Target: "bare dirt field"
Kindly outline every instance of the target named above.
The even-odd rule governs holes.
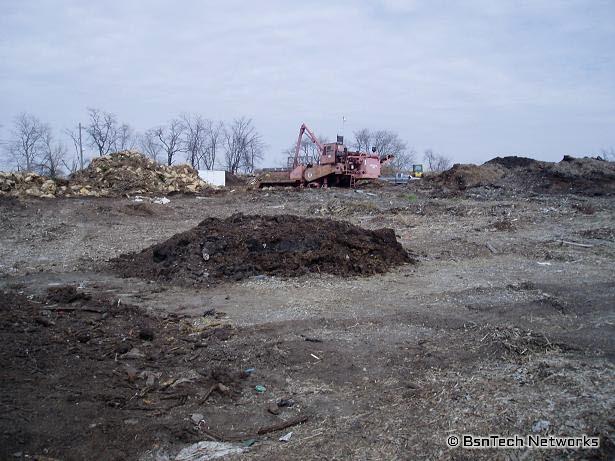
[[[0,199],[0,384],[2,392],[0,459],[191,459],[181,450],[201,441],[219,441],[230,459],[615,459],[615,202],[612,197],[565,194],[504,194],[488,188],[457,194],[431,193],[415,185],[370,187],[359,190],[230,190],[198,196],[174,195],[166,205],[124,198]],[[267,216],[289,215],[344,221],[367,230],[392,229],[409,257],[385,272],[339,274],[325,270],[256,273],[248,251],[244,259],[250,270],[239,277],[211,281],[200,272],[199,284],[152,277],[126,278],[112,262],[121,255],[138,253],[210,218],[225,219],[237,214]],[[537,434],[601,436],[601,448],[592,450],[470,450],[446,446],[449,435]],[[374,255],[356,250],[341,258],[352,268]],[[301,251],[316,251],[312,239],[304,247],[293,237],[295,226],[280,227]],[[292,430],[289,442],[277,440]],[[352,245],[340,238],[335,244]]]

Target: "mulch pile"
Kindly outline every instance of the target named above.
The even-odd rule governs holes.
[[[510,156],[508,157],[497,157],[481,165],[456,164],[450,169],[439,174],[426,174],[425,179],[426,184],[444,191],[460,192],[482,187],[501,189],[518,193],[549,193],[553,194],[568,193],[584,195],[610,195],[615,193],[615,163],[593,158],[574,158],[566,155],[561,162],[545,162],[523,157]]]
[[[24,197],[26,196],[44,198],[52,198],[62,195],[71,196],[73,192],[69,187],[69,181],[58,179],[53,179],[30,172],[0,172],[0,197]],[[80,188],[75,190],[76,193]]]
[[[0,172],[0,195],[21,197],[26,196],[45,198],[52,198],[62,196],[115,196],[128,194],[161,195],[172,193],[196,193],[208,187],[205,182],[200,179],[196,170],[187,164],[172,166],[161,165],[136,151],[123,151],[93,159],[85,169],[77,172],[69,180],[49,178],[32,173],[22,173],[18,172],[4,173]]]
[[[102,195],[111,195],[128,193],[137,194],[166,194],[175,192],[184,193],[194,193],[207,186],[199,177],[197,171],[187,164],[172,166],[162,165],[135,151],[125,151],[93,159],[87,168],[77,173],[73,179],[78,182],[86,184],[98,189]]]
[[[391,268],[411,261],[410,257],[397,240],[392,229],[366,230],[348,223],[328,219],[306,218],[291,215],[271,216],[252,216],[237,214],[226,219],[210,218],[203,221],[191,230],[175,235],[166,241],[147,248],[140,252],[122,255],[111,262],[115,270],[123,276],[144,278],[183,285],[206,283],[224,279],[237,280],[258,275],[297,276],[312,272],[333,274],[343,276],[368,275],[385,272]]]

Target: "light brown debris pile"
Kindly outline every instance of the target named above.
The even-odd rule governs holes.
[[[103,195],[111,193],[111,195],[128,193],[147,194],[162,194],[175,192],[186,193],[194,193],[207,185],[198,176],[198,172],[188,165],[167,166],[159,164],[136,151],[125,151],[94,159],[86,169],[76,174],[73,181],[97,188]]]
[[[60,181],[41,176],[34,173],[8,172],[0,172],[0,196],[28,196],[48,198],[52,198],[58,195],[62,195],[66,194],[68,190],[67,185],[67,181]]]
[[[124,151],[93,159],[88,167],[72,176],[69,180],[47,178],[33,173],[0,173],[0,195],[11,196],[27,196],[47,198],[62,196],[111,196],[129,194],[144,194],[196,193],[208,186],[198,176],[198,172],[188,165],[167,166],[159,164],[136,151]]]

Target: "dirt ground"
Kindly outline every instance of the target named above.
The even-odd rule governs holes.
[[[0,200],[0,312],[2,405],[0,459],[112,459],[171,460],[184,448],[200,441],[217,440],[245,450],[226,459],[615,459],[615,202],[609,196],[551,195],[495,195],[488,188],[457,196],[430,195],[406,186],[383,186],[356,190],[231,190],[203,197],[175,195],[165,204],[134,202],[130,198],[8,199]],[[115,274],[110,261],[125,253],[138,252],[188,230],[208,218],[226,219],[237,213],[267,216],[291,215],[342,220],[369,230],[390,228],[417,262],[400,265],[383,274],[343,277],[313,271],[293,278],[265,274],[204,286],[184,286]],[[468,450],[446,446],[449,435],[537,434],[601,436],[600,450]],[[277,439],[292,430],[288,443]],[[276,431],[282,422],[298,424]]]

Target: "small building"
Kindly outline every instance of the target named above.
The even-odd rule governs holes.
[[[210,185],[220,187],[225,187],[225,171],[221,170],[198,170],[199,178]]]

